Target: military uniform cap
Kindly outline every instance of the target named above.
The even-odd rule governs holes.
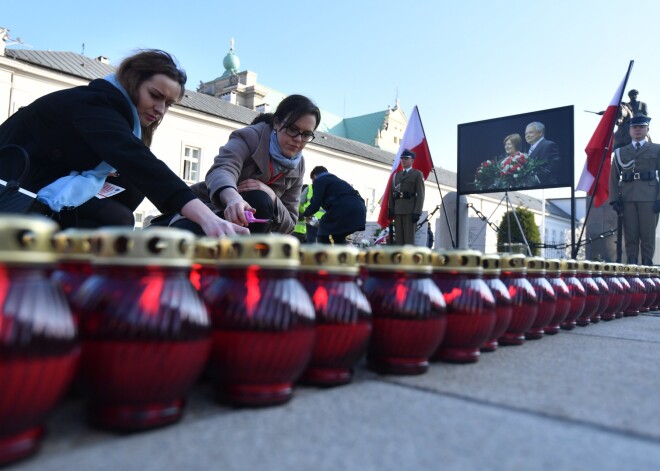
[[[631,118],[630,122],[630,126],[649,126],[649,125],[651,118],[648,117],[644,115],[638,115]]]

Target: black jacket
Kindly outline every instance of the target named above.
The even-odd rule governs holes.
[[[133,118],[131,108],[122,93],[106,80],[94,80],[88,85],[55,92],[42,97],[15,113],[0,126],[0,145],[15,144],[23,146],[30,156],[31,168],[24,187],[36,193],[45,186],[75,170],[80,171],[93,169],[102,161],[108,162],[121,175],[117,178],[109,177],[107,181],[128,189],[114,198],[134,210],[145,196],[163,212],[177,212],[195,196],[185,183],[149,150],[133,133]],[[5,174],[8,163],[0,161],[0,175]]]
[[[330,173],[322,173],[313,181],[313,194],[311,202],[305,211],[303,215],[307,217],[314,215],[322,206],[326,211],[320,222],[317,235],[322,236],[337,234],[347,234],[365,229],[366,215],[366,209],[364,201],[356,190],[351,187],[347,182]]]

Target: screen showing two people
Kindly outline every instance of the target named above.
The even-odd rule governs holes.
[[[462,194],[495,192],[545,188],[572,187],[574,175],[574,137],[573,106],[558,108],[458,125],[458,193]]]

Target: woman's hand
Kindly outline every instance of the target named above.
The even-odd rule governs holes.
[[[212,237],[218,237],[226,235],[245,234],[249,234],[249,230],[245,227],[224,220],[220,218],[203,203],[199,199],[194,199],[185,204],[180,211],[181,215],[200,225],[206,235]]]
[[[273,190],[269,186],[262,182],[258,180],[252,179],[248,179],[243,181],[239,184],[237,188],[239,192],[242,192],[256,190],[260,190],[264,192],[269,195],[273,203],[275,202],[276,196]]]
[[[224,213],[224,216],[226,220],[242,226],[247,226],[248,222],[244,211],[250,211],[255,214],[256,210],[249,205],[243,198],[238,195],[226,202]]]
[[[214,218],[205,218],[200,225],[207,236],[212,237],[217,237],[229,235],[242,234],[246,235],[250,233],[247,228],[224,220],[213,214]]]

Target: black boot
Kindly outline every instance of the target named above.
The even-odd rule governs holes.
[[[631,256],[629,256],[628,259],[627,263],[630,264],[637,264],[637,257]]]
[[[642,265],[649,266],[654,266],[653,261],[652,259],[644,258],[643,259]]]

